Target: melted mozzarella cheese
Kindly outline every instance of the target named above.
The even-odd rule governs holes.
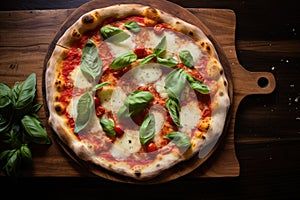
[[[162,127],[163,128],[165,120],[166,111],[163,106],[157,105],[153,105],[150,110],[149,112],[152,114],[153,114],[155,122],[155,135],[158,135],[161,131]]]
[[[165,81],[164,83],[165,76],[164,76],[156,82],[155,87],[156,90],[162,98],[166,98],[168,97],[168,93],[166,91],[164,87],[165,85]]]
[[[193,129],[197,127],[197,123],[198,123],[202,115],[202,111],[199,109],[197,101],[191,101],[191,102],[181,107],[180,116],[180,122],[182,126],[183,127],[179,130],[181,131],[190,134]]]
[[[117,86],[114,90],[111,96],[110,105],[108,103],[107,105],[111,107],[107,109],[114,111],[113,112],[113,113],[117,113],[119,109],[120,109],[122,105],[123,107],[124,102],[127,97],[126,92],[121,88]]]
[[[71,98],[70,101],[70,102],[66,109],[66,112],[69,113],[70,117],[73,117],[71,118],[76,119],[77,117],[77,105],[80,98],[80,96],[75,96]]]
[[[126,158],[132,154],[137,152],[140,150],[141,146],[139,139],[139,132],[136,130],[125,130],[125,132],[121,138],[116,139],[116,140],[113,144],[110,150],[111,154],[117,159],[121,160]]]
[[[153,48],[157,46],[161,40],[163,36],[166,36],[167,45],[166,52],[166,57],[172,57],[177,54],[178,55],[180,51],[185,50],[189,50],[193,57],[194,61],[199,59],[201,56],[201,51],[199,47],[194,43],[192,39],[185,35],[177,32],[176,34],[172,31],[164,31],[163,35],[158,35],[153,32],[153,31],[149,30],[148,33],[147,37],[150,37],[144,43],[146,48]]]
[[[132,78],[131,80],[135,82],[133,83],[138,83],[141,85],[142,85],[154,82],[158,80],[162,74],[162,71],[159,64],[153,63],[149,63],[141,66],[139,66],[130,71],[130,76],[132,76]]]
[[[79,66],[75,68],[71,73],[71,80],[73,80],[74,86],[76,88],[82,89],[84,90],[92,87],[93,85],[93,83],[89,82],[85,75],[84,75],[80,69],[80,67]]]
[[[134,39],[134,35],[129,32],[125,32],[131,35],[130,36],[128,39],[127,39],[119,43],[106,42],[110,50],[110,52],[115,58],[120,56],[125,53],[134,51],[135,43],[133,40]],[[114,36],[113,36],[111,37],[116,37]]]

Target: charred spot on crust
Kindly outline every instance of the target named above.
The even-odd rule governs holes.
[[[206,46],[206,49],[209,53],[211,50],[210,46]]]
[[[190,30],[188,34],[191,36],[193,36],[195,34],[191,31]]]
[[[221,69],[220,71],[220,75],[222,75],[224,71]]]
[[[157,164],[156,167],[159,168],[160,166],[160,164]]]
[[[134,173],[136,177],[140,177],[141,175],[141,174],[140,170],[135,170],[135,172]]]
[[[157,21],[161,20],[160,19],[160,14],[157,9],[156,9],[152,7],[149,7],[145,9],[143,13],[143,15],[151,19],[153,19]]]
[[[156,14],[154,13],[158,13],[158,12],[155,8],[151,7],[149,7],[149,10],[150,12]]]
[[[62,114],[64,112],[64,108],[63,105],[59,104],[61,103],[56,103],[54,106],[55,111],[59,114]]]
[[[225,80],[224,82],[224,86],[227,86],[227,82]]]
[[[219,96],[223,96],[225,94],[222,92],[223,91],[219,92]]]
[[[72,32],[72,36],[75,37],[79,38],[81,35],[77,30],[73,30]]]
[[[94,17],[91,15],[87,15],[83,16],[82,20],[83,24],[90,24],[94,22]]]

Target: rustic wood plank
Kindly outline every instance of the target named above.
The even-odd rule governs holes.
[[[44,58],[50,43],[63,22],[69,16],[73,9],[66,10],[28,11],[6,11],[0,13],[0,22],[9,21],[13,17],[12,24],[7,23],[0,32],[0,58],[3,62],[0,63],[0,76],[2,81],[12,85],[14,82],[24,80],[30,73],[35,72],[38,78],[37,82],[38,97],[37,99],[39,103],[43,102],[41,90],[42,76]],[[24,173],[24,176],[82,176],[84,172],[60,147],[55,141],[55,135],[50,134],[54,142],[49,148],[42,151],[34,151],[34,162],[33,171],[29,170]],[[222,46],[231,65],[240,67],[236,56],[234,40],[235,22],[235,15],[231,10],[221,9],[189,9],[193,14],[202,20],[213,33]],[[239,173],[239,166],[238,161],[235,155],[234,142],[234,128],[235,114],[231,121],[229,133],[220,149],[207,163],[204,167],[197,169],[188,176],[193,178],[204,177],[237,176]],[[248,89],[236,94],[239,99],[234,100],[239,102],[243,97],[249,93]],[[39,114],[46,125],[48,132],[52,133],[46,122],[44,110],[42,109]],[[253,93],[262,92],[260,87],[253,91]],[[39,24],[32,27],[39,31],[32,31],[31,24]],[[8,32],[11,34],[8,39],[3,39]],[[250,74],[246,71],[242,71],[247,75]],[[257,76],[250,75],[251,79]],[[19,36],[21,32],[23,41]],[[58,165],[53,165],[53,163],[61,163]],[[18,40],[14,40],[17,36]],[[92,174],[84,174],[90,176]]]

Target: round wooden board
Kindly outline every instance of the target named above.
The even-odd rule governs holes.
[[[205,162],[214,152],[218,147],[224,137],[225,136],[229,126],[232,112],[232,106],[231,106],[228,113],[224,130],[220,137],[213,141],[199,156],[198,154],[189,160],[178,164],[154,178],[146,181],[140,181],[130,178],[128,178],[112,172],[85,162],[79,158],[61,141],[57,138],[60,145],[68,155],[82,166],[91,172],[96,175],[113,181],[136,184],[156,184],[174,180],[191,172]],[[148,5],[173,15],[199,27],[207,36],[211,41],[216,49],[220,60],[224,69],[228,82],[229,94],[231,100],[231,104],[233,104],[233,84],[231,70],[227,58],[221,47],[214,37],[209,29],[194,15],[186,9],[168,1],[160,0],[144,0],[139,4]],[[127,1],[115,0],[111,1],[95,0],[87,3],[74,10],[74,12],[69,16],[61,27],[50,45],[44,61],[43,84],[44,101],[45,99],[45,86],[44,79],[47,63],[55,47],[56,43],[63,33],[85,13],[95,9],[112,5],[119,4],[139,3],[140,2],[128,0]],[[45,108],[47,116],[49,116],[48,109]]]

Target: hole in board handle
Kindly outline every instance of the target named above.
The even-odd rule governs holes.
[[[267,88],[269,85],[269,80],[265,77],[260,77],[257,82],[258,86],[261,88]]]

